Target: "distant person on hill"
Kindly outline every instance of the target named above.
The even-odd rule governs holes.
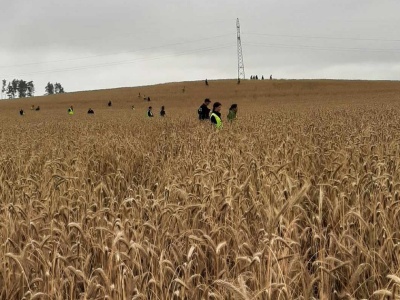
[[[133,110],[135,110],[135,108],[133,104],[131,108]]]
[[[213,105],[213,109],[211,114],[210,117],[211,122],[214,124],[217,129],[221,129],[223,127],[221,117],[221,113],[220,113],[222,106],[223,105],[219,102],[215,102]]]
[[[147,97],[147,101],[150,102],[151,101],[150,97]]]
[[[87,113],[88,114],[94,114],[94,112],[90,107]]]
[[[255,79],[258,80],[258,75],[257,76],[256,74]]]
[[[31,107],[31,110],[34,110],[35,108],[35,106],[33,104]]]
[[[152,108],[150,105],[147,112],[147,116],[149,117],[153,117]]]
[[[108,103],[108,107],[111,107],[112,106],[112,102],[110,100]]]
[[[205,83],[205,85],[208,86],[209,84],[208,85],[208,80],[206,78]]]
[[[141,93],[139,91],[138,96],[139,99],[141,97]]]
[[[210,99],[206,98],[204,101],[204,103],[200,106],[198,110],[199,120],[207,120],[209,119],[210,109],[209,110],[208,106],[210,103],[211,102]]]
[[[238,78],[237,83],[238,84],[240,84],[240,78]]]
[[[185,93],[185,85],[182,89],[182,93]]]
[[[261,80],[264,80],[264,77],[263,74]]]
[[[229,114],[228,112],[227,118],[229,121],[233,121],[237,117],[237,113],[238,107],[237,109],[237,104],[232,104],[230,108],[229,109]]]
[[[73,106],[72,105],[67,109],[69,110],[67,110],[69,115],[73,115],[74,113]]]
[[[166,113],[165,111],[165,107],[163,105],[161,108],[160,115],[161,117],[165,117]]]
[[[270,80],[272,80],[272,75],[270,75]]]
[[[20,109],[19,114],[22,116],[25,114],[23,110],[24,109]]]
[[[40,106],[36,106],[38,107],[34,110],[36,111],[40,111]]]

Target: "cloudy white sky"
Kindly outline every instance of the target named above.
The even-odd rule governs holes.
[[[396,0],[284,0],[140,0],[70,0],[66,1],[42,0],[2,0],[0,14],[0,78],[9,81],[15,78],[34,81],[37,95],[44,94],[44,87],[47,82],[60,82],[68,92],[72,91],[155,84],[164,82],[228,78],[237,78],[236,18],[240,18],[243,53],[246,78],[255,74],[280,78],[330,78],[347,79],[400,80],[400,17],[400,1]]]

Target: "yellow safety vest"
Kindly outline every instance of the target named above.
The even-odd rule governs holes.
[[[215,119],[217,123],[215,124],[217,129],[221,129],[223,127],[221,118],[216,114],[214,113],[212,113],[210,117],[210,118],[214,116]]]
[[[68,108],[68,113],[69,115],[73,115],[74,114],[73,110],[69,109]]]

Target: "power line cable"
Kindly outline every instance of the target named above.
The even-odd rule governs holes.
[[[247,35],[267,36],[280,37],[303,38],[308,39],[322,39],[341,40],[345,40],[366,41],[375,41],[396,42],[400,42],[400,39],[391,39],[371,38],[358,38],[338,37],[334,37],[318,36],[314,36],[294,35],[273,34],[265,33],[257,33],[245,32],[242,34]]]
[[[6,77],[31,75],[40,74],[44,74],[62,72],[71,71],[75,71],[88,69],[102,67],[106,67],[126,64],[130,64],[138,62],[148,61],[180,56],[191,54],[204,52],[227,48],[234,46],[237,44],[231,43],[232,44],[227,44],[215,47],[211,47],[192,50],[193,51],[187,51],[174,54],[155,57],[138,59],[132,60],[117,61],[117,62],[98,64],[78,67],[57,69],[34,72],[21,73],[17,75],[6,75]]]
[[[400,53],[400,49],[393,49],[371,48],[353,48],[331,47],[322,47],[316,46],[302,45],[298,45],[276,44],[263,44],[247,42],[246,41],[245,45],[250,46],[255,46],[277,48],[295,49],[320,50],[332,51],[363,52],[385,52]]]
[[[143,48],[135,50],[122,52],[95,55],[75,58],[65,59],[61,59],[43,62],[33,62],[15,65],[1,66],[0,67],[1,68],[8,68],[26,66],[43,64],[56,63],[61,62],[74,61],[101,57],[117,55],[132,53],[141,52],[141,51],[161,49],[167,47],[187,44],[194,43],[202,41],[209,40],[217,38],[224,37],[230,35],[234,35],[231,33],[227,33],[229,34],[224,34],[216,36],[201,39],[188,41],[184,42],[181,42],[166,44],[159,46]]]

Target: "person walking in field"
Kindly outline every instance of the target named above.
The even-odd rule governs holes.
[[[160,115],[161,117],[165,117],[166,113],[165,111],[165,107],[163,105],[161,108]]]
[[[67,110],[69,115],[73,115],[74,113],[73,106],[72,105],[67,109],[69,110]]]
[[[154,117],[154,116],[152,112],[152,108],[150,105],[147,112],[147,116],[150,117]]]
[[[210,103],[211,102],[210,99],[206,98],[204,101],[204,103],[200,106],[198,110],[199,120],[208,120],[210,116],[209,117],[210,112],[210,108],[209,110],[208,106]]]
[[[219,102],[215,102],[213,105],[213,109],[211,114],[210,117],[210,121],[214,124],[217,129],[222,129],[223,126],[221,116],[221,112],[222,104]]]
[[[20,109],[19,114],[22,116],[25,114],[23,110],[24,109]]]
[[[108,107],[111,107],[112,105],[111,99],[108,103]]]
[[[236,119],[237,115],[237,109],[238,111],[237,104],[232,104],[230,108],[229,107],[229,112],[227,116],[228,121],[232,121]]]

